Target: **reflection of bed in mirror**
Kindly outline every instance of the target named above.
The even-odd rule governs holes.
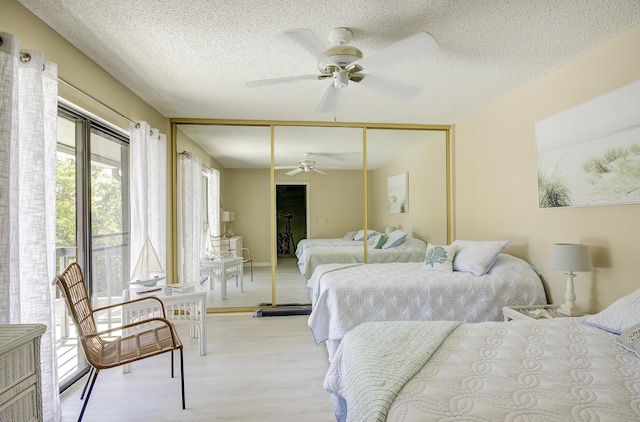
[[[340,263],[364,263],[364,239],[359,240],[349,239],[349,232],[343,238],[335,239],[305,239],[299,242],[296,252],[299,270],[307,279],[311,278],[317,266],[325,264]],[[408,237],[406,233],[398,229],[395,233],[384,234],[373,231],[371,236],[367,240],[367,258],[369,263],[412,262],[422,262],[425,257],[427,244],[423,240]]]
[[[345,338],[328,371],[323,387],[331,393],[337,421],[354,420],[423,421],[462,420],[503,421],[507,420],[572,421],[596,420],[605,421],[640,421],[640,343],[637,305],[640,290],[625,297],[597,314],[581,317],[461,324],[449,321],[409,322],[374,322],[360,325]],[[624,301],[635,294],[635,300]]]
[[[413,320],[453,320],[465,322],[498,321],[503,319],[502,307],[547,304],[546,294],[541,280],[536,270],[527,262],[514,256],[499,252],[503,249],[498,247],[495,261],[485,273],[478,275],[470,272],[456,271],[448,272],[430,271],[425,263],[347,264],[331,264],[318,266],[308,284],[312,297],[313,308],[308,323],[317,345],[325,342],[331,359],[342,338],[359,324],[370,321]]]

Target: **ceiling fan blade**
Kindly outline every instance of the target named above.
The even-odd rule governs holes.
[[[335,110],[335,106],[337,101],[339,88],[335,88],[333,82],[330,82],[327,87],[318,101],[314,110],[317,113],[326,113],[331,112]]]
[[[298,166],[274,166],[274,170],[296,169],[300,167]]]
[[[267,79],[251,81],[246,82],[245,85],[248,87],[255,87],[272,85],[291,82],[299,80],[317,80],[319,75],[299,75],[297,76],[285,77],[279,78]]]
[[[324,172],[315,168],[310,169],[316,172],[324,175],[328,174]]]
[[[416,56],[430,54],[434,52],[438,49],[438,45],[435,39],[429,34],[425,32],[419,32],[413,35],[388,46],[369,56],[358,60],[355,62],[364,68],[368,72],[372,70],[386,65],[393,64],[406,59]]]
[[[284,32],[286,36],[298,44],[310,53],[316,58],[324,54],[322,53],[326,48],[322,42],[314,32],[308,29],[292,29]]]
[[[387,95],[402,99],[409,99],[419,94],[421,90],[419,87],[414,86],[366,74],[359,83],[359,84],[378,91]]]
[[[291,176],[292,176],[303,171],[303,169],[301,168],[297,168],[293,170],[286,173],[286,175]]]

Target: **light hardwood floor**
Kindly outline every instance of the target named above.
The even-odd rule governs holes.
[[[254,278],[251,282],[249,266],[245,264],[244,273],[244,290],[243,294],[235,284],[235,277],[230,278],[227,282],[227,299],[222,301],[220,281],[213,282],[214,289],[210,289],[211,284],[207,281],[203,285],[208,291],[206,299],[208,308],[255,307],[262,303],[272,303],[272,287],[271,266],[254,264],[253,268]],[[311,303],[305,277],[301,274],[294,258],[279,258],[276,270],[276,304]]]
[[[207,321],[208,355],[199,356],[197,339],[189,337],[189,328],[183,326],[177,327],[185,348],[185,374],[186,410],[181,410],[179,377],[170,379],[170,355],[166,354],[135,363],[131,374],[123,374],[120,368],[101,371],[85,414],[84,421],[276,421],[280,422],[295,421],[326,422],[335,421],[331,407],[329,394],[321,387],[328,365],[325,345],[316,346],[307,325],[307,316],[282,316],[255,318],[249,313],[233,314],[209,314]],[[76,421],[83,403],[79,398],[86,378],[62,395],[63,421]]]

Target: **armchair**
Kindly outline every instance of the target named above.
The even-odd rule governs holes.
[[[79,340],[90,367],[89,377],[82,393],[81,400],[89,387],[78,421],[82,420],[98,374],[101,370],[117,367],[171,351],[171,377],[174,377],[173,350],[180,350],[180,358],[182,408],[185,409],[183,345],[172,323],[167,320],[163,303],[158,298],[148,297],[108,306],[92,309],[80,266],[76,263],[72,263],[52,281],[60,290],[76,328]],[[163,317],[156,317],[100,331],[95,317],[96,313],[109,310],[126,304],[146,300],[157,300]]]

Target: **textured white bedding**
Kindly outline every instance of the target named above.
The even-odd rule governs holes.
[[[399,422],[462,421],[640,421],[640,357],[615,342],[616,335],[581,323],[582,318],[557,318],[552,320],[493,322],[461,325],[450,334],[421,369],[402,388],[389,409],[387,421]],[[325,380],[325,388],[338,393],[333,398],[338,420],[344,420],[348,406],[341,397],[349,396],[344,387],[340,371],[342,356],[342,345],[336,354]],[[378,360],[377,365],[388,365]]]
[[[326,272],[313,287],[316,299],[308,323],[316,343],[327,342],[330,361],[338,344],[345,334],[363,322],[371,321],[430,320],[452,320],[464,322],[499,321],[503,319],[502,306],[521,306],[547,303],[545,291],[537,272],[525,261],[507,254],[500,254],[491,271],[480,277],[461,272],[445,273],[428,271],[423,263],[365,264]]]
[[[307,279],[311,278],[315,268],[319,265],[333,263],[364,263],[364,243],[360,241],[358,246],[332,245],[334,246],[306,246],[298,257],[298,266],[301,272]],[[407,238],[401,245],[387,249],[375,249],[371,246],[368,247],[368,263],[374,263],[409,262],[423,262],[425,258],[427,245],[424,241],[413,238]]]
[[[299,241],[297,245],[295,254],[297,258],[301,257],[306,249],[312,247],[352,247],[350,246],[364,248],[364,241],[346,240],[342,238],[322,238],[320,239],[303,239]]]

